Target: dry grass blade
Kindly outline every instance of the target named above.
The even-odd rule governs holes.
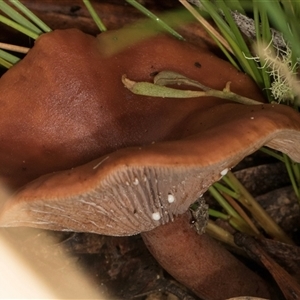
[[[27,54],[30,49],[30,48],[19,46],[5,43],[1,43],[0,41],[0,49],[8,50],[11,51],[21,53]]]
[[[234,54],[229,44],[228,43],[218,31],[211,25],[185,0],[179,0],[179,1],[204,27],[212,36],[216,37],[219,41],[230,53]]]

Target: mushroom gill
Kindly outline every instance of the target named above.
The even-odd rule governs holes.
[[[4,205],[0,214],[0,227],[29,226],[55,230],[90,232],[109,235],[130,235],[153,230],[157,227],[175,220],[176,216],[184,213],[188,208],[211,184],[220,179],[225,169],[230,169],[246,156],[265,145],[288,154],[296,161],[300,161],[300,118],[297,112],[285,106],[265,104],[250,106],[229,103],[223,100],[214,98],[188,99],[169,99],[142,97],[133,94],[122,86],[121,78],[123,74],[138,81],[150,81],[153,74],[163,70],[170,70],[187,76],[215,89],[222,89],[228,81],[232,82],[232,91],[262,101],[260,93],[248,77],[234,69],[231,65],[207,51],[159,34],[131,45],[110,56],[124,39],[119,31],[104,32],[96,39],[77,30],[58,30],[41,36],[26,57],[3,76],[0,81],[0,103],[1,107],[0,130],[0,178],[13,190],[23,186]],[[236,286],[232,281],[233,287],[228,290],[228,295],[235,296]]]
[[[160,142],[142,147],[128,147],[103,156],[86,164],[67,170],[44,175],[21,189],[7,203],[0,216],[0,226],[32,226],[55,230],[83,231],[109,235],[130,235],[151,230],[160,225],[173,221],[174,217],[185,212],[192,203],[207,190],[210,185],[222,178],[222,170],[232,168],[243,158],[265,145],[287,153],[295,160],[300,161],[300,152],[296,146],[300,141],[300,119],[298,113],[284,106],[261,105],[253,107],[231,104],[220,104],[195,115],[196,119],[201,120],[201,125],[194,124],[194,120],[187,122],[186,135],[182,134],[178,140]]]

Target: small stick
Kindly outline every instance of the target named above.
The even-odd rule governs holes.
[[[251,257],[253,256],[263,264],[272,275],[276,281],[282,292],[287,300],[292,300],[300,298],[300,287],[296,280],[286,271],[273,260],[263,249],[257,242],[254,238],[238,232],[234,236],[235,242],[238,246],[243,247]]]
[[[27,54],[30,49],[30,48],[19,46],[5,43],[1,43],[0,41],[0,49],[2,49],[16,52],[21,53]]]

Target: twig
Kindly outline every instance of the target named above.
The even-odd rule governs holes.
[[[235,233],[234,237],[235,243],[239,246],[244,248],[251,257],[253,256],[263,264],[273,276],[287,300],[299,299],[300,295],[300,287],[296,280],[290,275],[269,256],[262,248],[257,242],[254,238],[245,235],[240,233]]]
[[[1,43],[0,41],[0,49],[8,50],[11,51],[21,53],[27,54],[30,49],[30,48],[19,46],[5,43]]]

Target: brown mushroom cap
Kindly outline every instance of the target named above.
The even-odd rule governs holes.
[[[118,48],[124,38],[118,31],[100,35],[98,40],[75,30],[53,32],[42,36],[24,60],[7,72],[0,81],[2,112],[4,117],[0,119],[0,157],[2,178],[13,185],[18,186],[40,175],[63,169],[76,168],[43,176],[20,190],[6,205],[1,214],[0,226],[30,226],[56,230],[86,231],[112,235],[130,235],[149,230],[173,220],[174,216],[181,214],[214,182],[220,179],[222,171],[230,169],[247,155],[266,145],[289,154],[293,159],[300,161],[299,141],[300,119],[299,114],[287,107],[279,105],[246,106],[228,103],[220,99],[208,98],[183,100],[140,97],[132,94],[122,86],[121,77],[125,72],[133,79],[150,80],[152,72],[167,69],[182,73],[211,87],[222,89],[227,81],[232,80],[232,89],[246,96],[255,92],[255,99],[260,97],[256,88],[248,78],[234,69],[227,63],[207,52],[165,36],[157,36],[130,46],[120,52],[109,55],[114,48]],[[201,68],[195,67],[195,62],[201,62]]]
[[[300,161],[300,151],[297,146],[300,142],[300,116],[290,108],[279,105],[246,106],[235,104],[222,104],[197,114],[198,124],[194,119],[180,135],[180,140],[166,141],[143,147],[125,148],[73,169],[46,175],[27,185],[10,200],[0,216],[0,226],[30,226],[56,230],[81,231],[110,235],[130,235],[149,230],[173,220],[174,216],[184,213],[193,202],[213,183],[221,178],[223,171],[231,168],[247,155],[266,145],[289,154],[295,161]]]
[[[72,28],[71,30],[59,30],[40,36],[33,48],[24,59],[8,71],[0,80],[0,103],[1,107],[0,130],[0,179],[9,186],[14,189],[42,175],[55,171],[67,169],[80,165],[121,148],[145,145],[164,140],[174,140],[183,134],[182,125],[192,118],[194,113],[224,102],[220,99],[208,98],[183,100],[142,97],[134,95],[122,86],[121,77],[126,73],[131,79],[151,81],[153,72],[169,70],[181,73],[217,89],[223,89],[227,81],[232,81],[232,90],[243,95],[251,95],[256,99],[261,99],[260,93],[248,77],[235,70],[231,65],[204,49],[198,48],[170,37],[158,35],[127,47],[111,56],[107,55],[122,45],[125,38],[123,31],[112,31],[103,33],[97,39]]]

